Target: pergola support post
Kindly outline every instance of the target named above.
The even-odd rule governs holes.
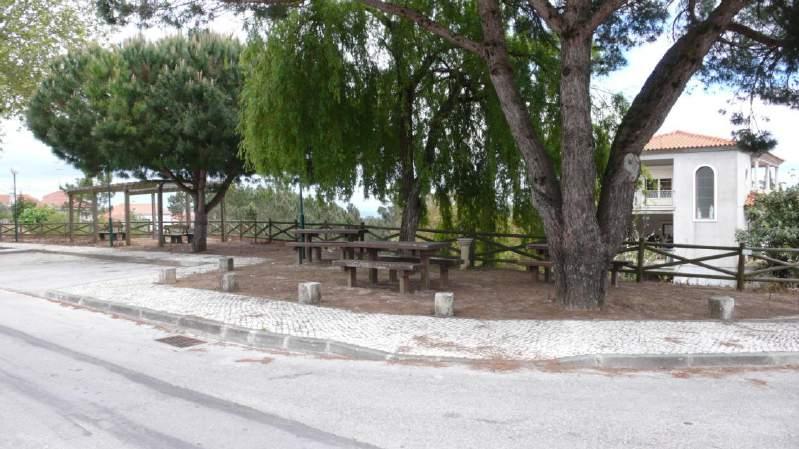
[[[221,236],[220,238],[222,243],[227,241],[226,231],[225,218],[225,200],[224,196],[220,202],[220,220],[221,224],[220,231]]]
[[[72,194],[68,194],[68,217],[67,234],[68,240],[71,244],[74,240],[73,232],[74,230],[74,197]]]
[[[163,247],[165,243],[164,238],[164,233],[163,210],[163,184],[159,184],[157,194],[157,208],[158,230],[158,246]]]
[[[151,214],[152,236],[153,241],[158,239],[157,225],[156,227],[157,222],[156,217],[157,213],[156,208],[156,197],[155,193],[151,193]]]
[[[99,230],[98,225],[98,205],[97,192],[92,192],[92,237],[92,242],[96,244],[98,240],[98,234]]]
[[[124,195],[124,203],[125,225],[125,236],[126,246],[131,246],[131,231],[130,208],[130,192],[127,190],[125,190]]]

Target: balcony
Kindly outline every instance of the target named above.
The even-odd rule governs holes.
[[[637,212],[662,211],[674,211],[674,191],[670,190],[640,190],[635,193],[633,210]]]

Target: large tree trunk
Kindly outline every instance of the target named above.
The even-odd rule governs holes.
[[[606,268],[609,261],[606,248],[600,237],[595,205],[593,201],[596,176],[594,163],[589,84],[590,78],[590,38],[578,37],[562,41],[562,68],[561,95],[563,132],[561,178],[569,181],[559,185],[555,171],[532,126],[529,112],[518,90],[506,48],[503,24],[497,2],[493,0],[480,0],[479,5],[487,51],[486,55],[491,79],[506,119],[519,149],[526,162],[534,205],[542,218],[554,267],[559,303],[570,308],[594,308],[602,304],[606,290]]]
[[[403,186],[402,190],[405,204],[402,214],[401,221],[400,233],[399,237],[400,241],[415,241],[418,228],[422,212],[421,182],[418,178],[411,180],[403,180]]]
[[[207,247],[208,217],[208,213],[206,201],[206,182],[205,175],[203,172],[200,176],[196,176],[197,182],[196,188],[194,194],[194,232],[192,244],[192,252],[201,252],[206,251]]]

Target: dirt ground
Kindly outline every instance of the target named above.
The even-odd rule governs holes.
[[[620,282],[618,287],[610,288],[604,310],[591,312],[563,310],[555,301],[554,285],[533,281],[530,273],[509,269],[479,269],[464,271],[453,269],[450,273],[450,286],[445,290],[454,292],[456,300],[455,312],[458,317],[488,319],[708,319],[707,297],[720,294],[734,297],[736,301],[736,317],[741,319],[799,316],[799,290],[770,290],[762,289],[739,292],[731,288],[716,288],[676,285],[664,282]],[[432,291],[419,291],[419,275],[413,276],[414,294],[400,296],[396,283],[389,282],[387,272],[379,272],[379,284],[370,287],[366,270],[358,272],[358,288],[346,288],[346,275],[340,268],[318,263],[297,265],[294,251],[279,244],[254,244],[247,242],[228,242],[224,244],[210,240],[208,251],[226,255],[258,256],[270,259],[266,263],[237,269],[241,295],[291,301],[297,301],[297,283],[313,281],[322,283],[323,306],[362,312],[376,312],[394,314],[432,315]],[[180,279],[177,286],[219,290],[219,273],[212,272]],[[431,274],[433,291],[439,289],[437,268],[433,267]],[[168,245],[172,251],[188,251],[188,245]],[[145,251],[153,246],[132,246]]]
[[[742,319],[799,316],[799,289],[748,289],[742,293],[730,288],[716,288],[676,285],[664,282],[620,282],[618,287],[609,289],[605,307],[599,311],[575,311],[562,309],[555,301],[555,292],[552,284],[534,283],[529,272],[509,269],[477,269],[465,271],[451,269],[449,290],[455,294],[456,302],[455,312],[457,317],[488,319],[663,319],[691,320],[708,318],[707,297],[722,294],[736,299],[736,317]],[[414,276],[412,281],[415,291],[412,295],[399,295],[396,283],[390,283],[386,272],[379,272],[379,284],[369,287],[366,269],[358,272],[358,288],[346,288],[346,275],[340,268],[318,263],[297,265],[294,251],[280,243],[267,244],[248,241],[231,241],[224,243],[209,238],[209,253],[222,255],[263,257],[269,260],[263,264],[238,268],[241,295],[281,300],[297,301],[297,283],[313,281],[322,283],[323,306],[362,312],[375,312],[397,314],[432,315],[432,291],[419,291],[419,275]],[[180,279],[177,286],[219,290],[219,273],[212,272]],[[124,249],[145,251],[160,250],[151,239],[135,239],[132,246]],[[190,245],[168,244],[161,250],[178,253],[190,253]],[[431,267],[432,290],[439,289],[437,267]]]

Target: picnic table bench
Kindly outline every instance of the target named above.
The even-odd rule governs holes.
[[[188,227],[184,226],[179,226],[174,225],[170,226],[164,226],[164,236],[170,238],[170,243],[183,244],[183,237],[186,237],[188,243],[192,243],[194,234]]]
[[[418,270],[421,276],[421,289],[430,289],[429,267],[431,263],[431,259],[438,252],[449,247],[451,242],[428,242],[424,241],[418,242],[396,241],[353,241],[347,242],[346,247],[354,250],[343,252],[343,256],[354,260],[355,249],[366,251],[366,260],[358,260],[367,263],[352,264],[352,268],[369,268],[369,281],[374,285],[377,281],[378,270],[387,270],[391,273],[393,263],[419,265],[415,270],[407,269],[408,265],[397,265],[394,271],[402,273],[406,278],[403,282],[407,283],[407,278],[413,271]],[[379,260],[379,251],[389,251],[393,253],[400,253],[415,258],[411,261],[399,261]],[[348,266],[336,263],[341,266]]]
[[[105,242],[106,237],[110,237],[115,241],[122,241],[126,240],[127,232],[123,230],[107,231],[99,231],[98,234],[100,240]]]
[[[363,268],[370,269],[370,283],[375,284],[377,279],[371,277],[371,270],[386,270],[395,273],[399,272],[399,293],[406,294],[412,291],[410,283],[410,275],[422,269],[422,264],[415,262],[392,261],[370,260],[343,259],[334,261],[333,264],[344,267],[348,274],[347,283],[348,287],[352,288],[356,286],[357,272],[357,268]]]
[[[317,261],[322,261],[322,248],[341,248],[342,253],[349,251],[352,249],[347,247],[348,242],[344,241],[299,241],[297,242],[287,242],[286,246],[297,249],[298,264],[302,264],[303,260],[303,257],[300,249],[309,249],[308,260],[312,263],[314,256],[314,251],[316,254]],[[343,253],[341,258],[345,258]]]
[[[435,265],[439,267],[439,286],[443,288],[449,286],[448,277],[449,267],[460,265],[460,259],[445,257],[430,257],[428,262],[432,265]],[[385,261],[408,262],[415,262],[420,263],[420,258],[412,256],[392,253],[383,253],[378,255],[378,261]],[[389,279],[392,281],[396,281],[396,270],[389,270]]]

